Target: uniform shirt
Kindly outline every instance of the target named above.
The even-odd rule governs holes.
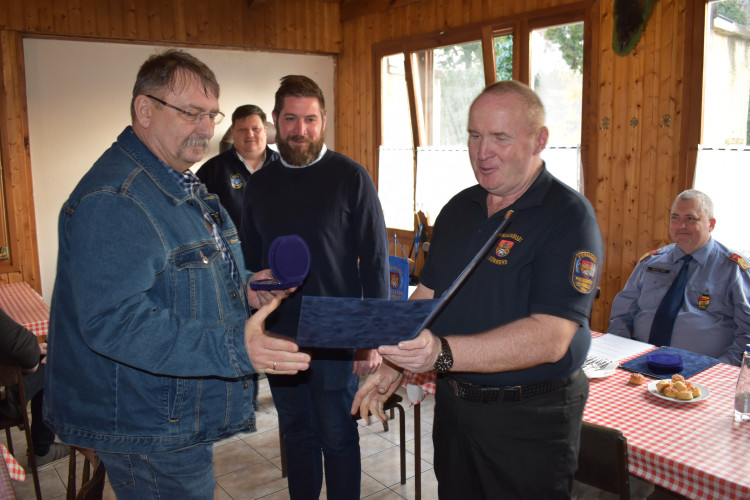
[[[512,386],[544,381],[562,380],[575,372],[586,357],[591,338],[588,320],[599,280],[604,251],[600,230],[593,209],[587,200],[552,176],[545,168],[526,192],[507,209],[514,211],[509,224],[496,243],[459,289],[429,329],[438,336],[480,333],[535,314],[547,314],[577,322],[579,327],[565,355],[557,363],[548,363],[522,370],[498,373],[461,373],[456,375],[461,379],[489,386]],[[505,209],[487,218],[486,190],[476,185],[457,194],[442,210],[436,220],[429,253],[420,277],[422,283],[434,291],[436,299],[442,295],[486,241],[505,215]]]
[[[750,271],[742,268],[747,264],[743,258],[712,238],[704,246],[692,253],[693,260],[690,264],[684,302],[674,324],[671,346],[717,358],[722,362],[739,365],[746,344],[750,342]],[[612,305],[609,328],[609,332],[641,341],[648,342],[651,326],[655,312],[682,265],[681,259],[685,254],[675,243],[649,253],[637,264],[624,288],[615,298]]]
[[[208,191],[219,196],[219,200],[226,209],[238,230],[241,226],[243,199],[246,188],[251,179],[251,174],[246,165],[241,159],[234,146],[206,161],[197,172],[196,176],[206,185]],[[256,171],[260,171],[263,167],[279,157],[279,153],[266,146],[265,159],[261,166]]]

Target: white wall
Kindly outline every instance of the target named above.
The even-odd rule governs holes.
[[[56,270],[57,246],[57,220],[61,206],[82,176],[131,120],[129,107],[137,69],[150,55],[165,48],[145,45],[68,41],[26,38],[24,44],[33,189],[41,272],[42,294],[48,304],[51,298]],[[334,58],[328,56],[211,49],[185,49],[207,64],[215,73],[221,87],[220,107],[227,117],[216,129],[208,158],[219,152],[219,141],[231,124],[231,112],[241,104],[256,104],[265,111],[270,122],[275,94],[280,78],[288,74],[304,74],[316,81],[324,92],[328,114],[326,139],[329,147],[334,148]]]

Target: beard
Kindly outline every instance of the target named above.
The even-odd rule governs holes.
[[[313,140],[303,136],[289,136],[286,138],[277,137],[276,143],[280,156],[289,164],[295,166],[305,166],[316,160],[322,149],[324,142],[324,134],[321,132],[320,138]],[[296,145],[292,145],[291,141],[299,142],[304,141],[308,146],[303,149]]]

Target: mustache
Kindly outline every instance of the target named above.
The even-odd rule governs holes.
[[[183,141],[182,146],[187,148],[188,147],[197,147],[208,148],[209,144],[209,140],[207,138],[197,137],[189,137]]]
[[[289,136],[287,139],[288,142],[304,142],[310,144],[313,142],[311,139],[305,136],[299,135],[292,135],[294,136]]]

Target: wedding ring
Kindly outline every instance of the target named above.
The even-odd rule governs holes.
[[[273,370],[276,371],[276,361],[273,361]]]

